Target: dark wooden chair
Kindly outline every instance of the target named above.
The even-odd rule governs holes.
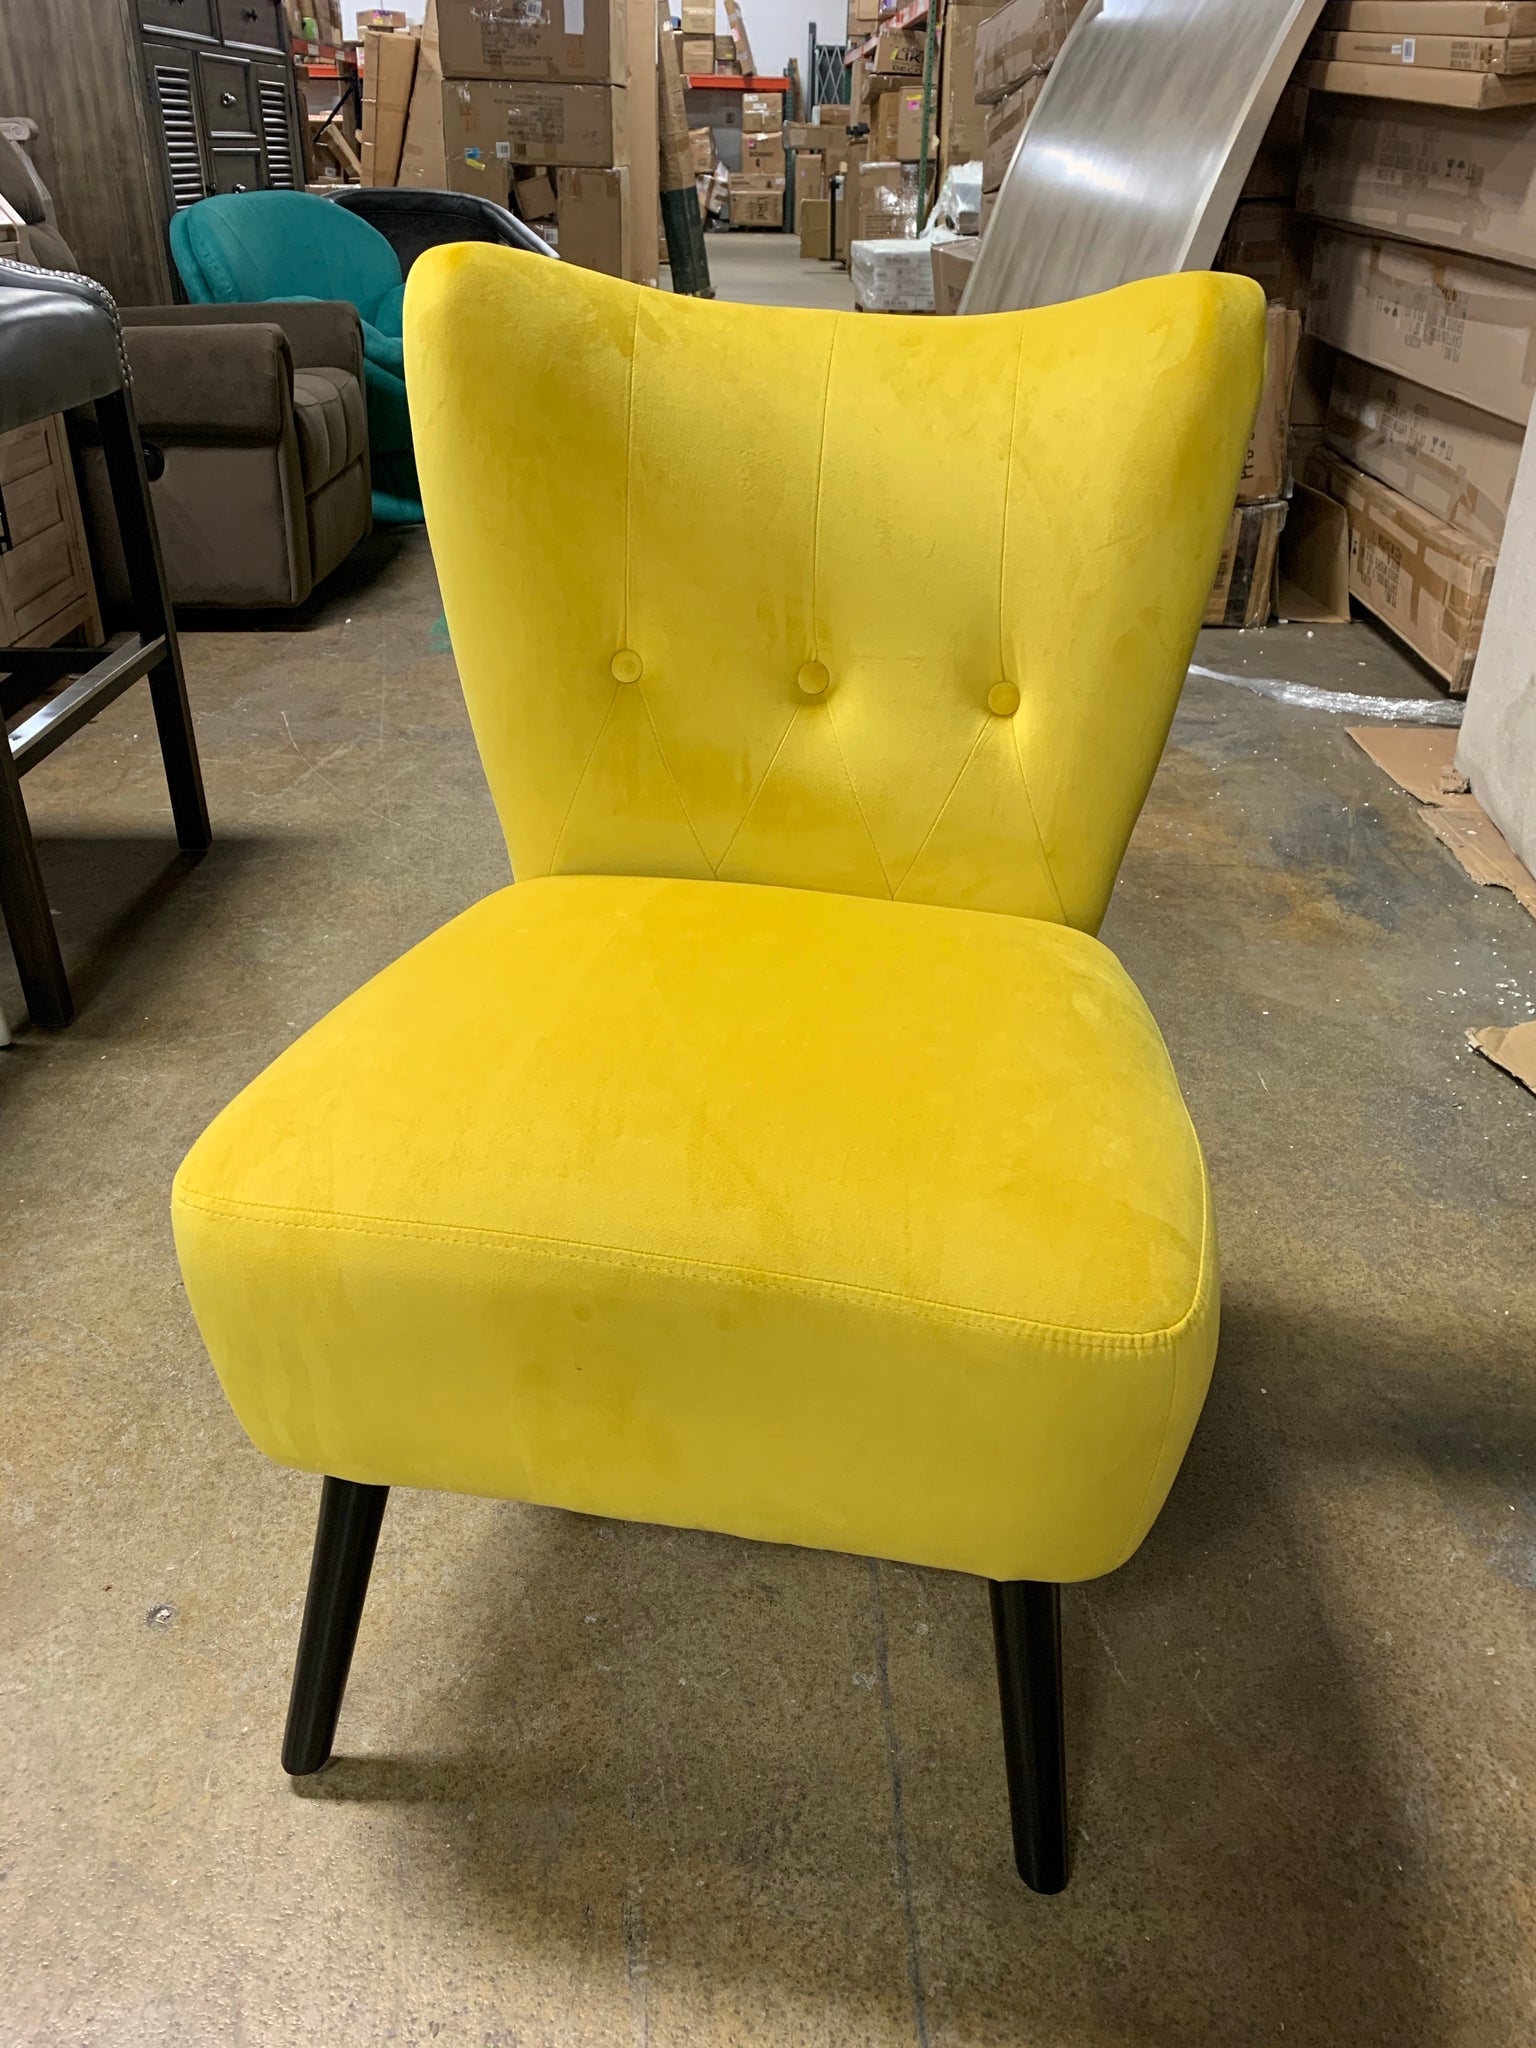
[[[74,1006],[21,790],[21,778],[139,679],[148,681],[179,845],[187,852],[206,850],[211,833],[175,624],[170,605],[117,311],[110,294],[89,279],[0,260],[0,433],[62,413],[100,445],[127,571],[132,629],[117,633],[99,647],[0,648],[0,703],[7,743],[0,749],[0,901],[30,1016],[36,1025],[57,1029],[72,1021]]]

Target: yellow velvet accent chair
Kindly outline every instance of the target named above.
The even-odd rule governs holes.
[[[446,1489],[948,1568],[990,1580],[1017,1862],[1027,1883],[1053,1891],[1067,1876],[1058,1585],[1112,1571],[1141,1543],[1175,1476],[1205,1396],[1218,1331],[1217,1255],[1203,1159],[1157,1027],[1119,962],[1094,936],[1172,717],[1233,500],[1263,370],[1263,294],[1244,278],[1186,274],[1035,312],[941,321],[751,308],[674,297],[504,250],[461,245],[424,255],[409,279],[404,346],[423,499],[459,672],[517,880],[430,936],[302,1037],[213,1122],[178,1172],[174,1226],[191,1306],[238,1419],[268,1456],[326,1478],[283,1760],[297,1774],[329,1757],[388,1486]]]

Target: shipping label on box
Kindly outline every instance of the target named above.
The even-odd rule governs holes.
[[[1353,466],[1325,445],[1313,457],[1308,481],[1344,506],[1349,521],[1350,593],[1393,629],[1441,675],[1455,694],[1465,694],[1481,636],[1496,563],[1496,551],[1452,527]]]
[[[1307,56],[1326,62],[1352,62],[1521,76],[1536,69],[1536,38],[1436,36],[1398,30],[1379,33],[1357,32],[1327,32],[1314,36],[1307,48]]]
[[[975,31],[975,91],[978,102],[995,102],[1053,62],[1083,6],[1085,0],[1008,0],[1008,4],[982,21]]]
[[[1473,539],[1495,549],[1501,544],[1524,438],[1519,426],[1431,389],[1345,356],[1338,359],[1325,431],[1328,444],[1351,463]]]
[[[541,79],[623,84],[628,76],[625,0],[436,0],[439,57],[443,74],[447,78]]]
[[[1352,355],[1523,425],[1536,395],[1536,278],[1522,271],[1395,242],[1376,241],[1325,228],[1318,235],[1306,320],[1308,332]]]
[[[1314,109],[1298,189],[1298,205],[1320,217],[1536,268],[1536,121],[1528,111],[1481,112],[1389,106],[1371,110],[1355,102],[1342,108],[1324,100]]]

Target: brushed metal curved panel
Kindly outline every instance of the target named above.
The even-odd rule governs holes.
[[[1095,293],[1142,277],[1205,267],[1212,262],[1238,192],[1324,0],[1089,0],[1050,73],[1003,184],[960,308],[966,314],[1042,306]]]

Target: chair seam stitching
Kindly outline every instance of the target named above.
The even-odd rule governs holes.
[[[894,895],[889,874],[860,799],[837,729],[833,706],[829,702],[827,709],[829,725],[842,770],[862,825],[874,855],[889,897],[894,901]]]
[[[987,728],[987,719],[983,717],[975,736],[922,841],[909,862],[893,892],[894,901],[916,867],[943,818],[964,775],[981,743]]]
[[[1040,854],[1041,861],[1064,926],[1070,923],[1058,883],[1044,841],[1021,755],[1016,722],[1010,717],[1012,749],[1023,795]]]
[[[627,397],[625,463],[623,603],[623,645],[629,646],[631,629],[631,525],[633,438],[636,366],[641,297],[637,291],[632,328]]]
[[[658,755],[683,815],[705,866],[714,878],[718,879],[718,873],[703,846],[701,838],[688,810],[679,785],[664,751],[655,719],[643,690],[636,685],[637,691],[657,748]]]
[[[740,834],[753,813],[757,802],[800,715],[798,706],[792,713],[757,786],[753,791],[741,818],[715,869],[717,880]]]
[[[176,1202],[212,1216],[259,1221],[281,1228],[311,1229],[361,1237],[426,1237],[438,1242],[502,1246],[564,1257],[572,1262],[627,1267],[636,1270],[668,1268],[809,1298],[861,1299],[889,1305],[895,1312],[964,1327],[979,1325],[1037,1332],[1079,1348],[1131,1353],[1153,1351],[1176,1342],[1196,1317],[1204,1298],[1209,1271],[1204,1228],[1208,1220],[1209,1184],[1202,1213],[1202,1259],[1188,1307],[1172,1322],[1152,1331],[1120,1332],[1066,1325],[914,1295],[903,1295],[864,1283],[785,1274],[766,1269],[472,1224],[445,1224],[394,1216],[365,1217],[349,1212],[323,1212],[207,1195],[185,1186],[176,1189]]]
[[[618,699],[620,686],[615,684],[596,734],[574,785],[549,858],[549,873],[555,872],[564,835],[581,789],[611,717]]]

